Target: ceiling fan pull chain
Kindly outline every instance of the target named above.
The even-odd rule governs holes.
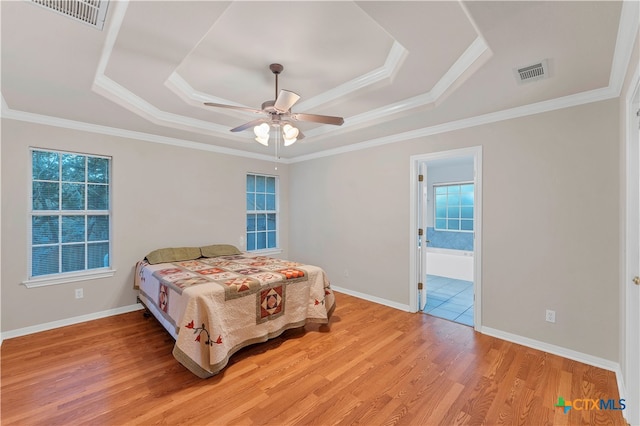
[[[276,171],[278,170],[279,150],[279,140],[278,131],[276,131],[275,144],[274,142],[275,148],[275,157],[274,159],[275,167],[274,167]]]

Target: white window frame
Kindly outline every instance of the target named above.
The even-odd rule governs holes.
[[[112,224],[113,220],[112,199],[113,178],[112,174],[113,164],[113,158],[109,156],[45,148],[29,147],[29,193],[27,233],[28,245],[27,279],[21,283],[29,288],[60,284],[109,277],[114,275],[116,271],[113,267],[113,230]],[[108,253],[109,265],[105,267],[95,268],[69,272],[60,272],[51,274],[32,276],[33,231],[32,226],[34,216],[57,216],[62,217],[71,215],[86,216],[96,215],[107,215],[109,224],[109,233],[108,237],[109,249]],[[59,155],[67,154],[84,156],[88,158],[101,158],[109,160],[108,181],[108,187],[109,207],[105,214],[105,210],[62,210],[62,190],[59,188],[59,210],[33,210],[33,158],[34,152],[40,152],[55,153]],[[59,237],[57,244],[61,249],[64,244]],[[85,202],[88,182],[85,175]],[[88,235],[85,230],[85,238],[84,243],[86,248]],[[57,232],[62,233],[60,225]],[[88,252],[85,249],[85,260]],[[62,175],[59,182],[62,183]]]
[[[279,176],[255,172],[247,172],[245,175],[245,184],[244,188],[245,196],[245,227],[246,251],[253,253],[277,253],[281,252],[280,245],[280,216],[279,212],[280,200]],[[249,214],[275,214],[275,224],[276,228],[275,230],[276,238],[275,247],[249,250],[249,230],[246,228],[247,218]],[[248,176],[271,178],[275,178],[275,210],[267,210],[265,205],[265,209],[261,210],[249,210],[246,205],[247,188],[246,183]]]
[[[448,211],[449,205],[446,206],[447,212],[447,216],[445,217],[445,221],[447,225],[446,229],[438,228],[436,225],[438,219],[437,214],[437,199],[436,188],[439,187],[462,186],[465,185],[474,185],[474,189],[473,193],[475,198],[475,185],[474,181],[462,181],[458,182],[453,182],[441,183],[433,184],[433,230],[440,232],[459,232],[472,233],[475,231],[475,210],[476,206],[475,199],[473,204],[471,207],[473,208],[473,213],[471,218],[473,227],[474,229],[470,230],[457,229],[448,229],[448,220],[449,222]],[[458,218],[459,222],[463,220],[462,215]],[[464,218],[464,220],[469,220],[468,218]]]

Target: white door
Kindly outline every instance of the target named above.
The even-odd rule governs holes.
[[[626,398],[626,405],[628,409],[624,414],[631,426],[640,424],[640,363],[640,277],[640,233],[640,119],[637,115],[640,111],[640,82],[636,81],[634,96],[628,97],[626,148],[626,219],[625,223],[626,231],[626,251],[623,298],[625,307],[624,368],[624,380],[627,393]]]
[[[418,287],[419,291],[418,300],[418,310],[423,310],[426,305],[428,296],[427,291],[427,276],[426,272],[427,252],[427,247],[429,242],[427,238],[427,229],[426,218],[427,200],[426,196],[427,186],[427,167],[425,163],[420,163],[418,167],[419,168],[418,193],[418,198],[417,202],[418,208],[417,218],[418,222],[418,275]]]

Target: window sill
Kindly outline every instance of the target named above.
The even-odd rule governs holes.
[[[57,275],[51,277],[30,279],[22,282],[27,288],[34,288],[60,284],[104,278],[112,277],[116,271],[115,269],[102,269],[95,271],[84,271],[80,273],[73,274]]]
[[[263,255],[271,255],[280,254],[284,251],[283,250],[278,248],[275,248],[271,249],[266,249],[258,250],[248,251],[246,252],[250,254]]]

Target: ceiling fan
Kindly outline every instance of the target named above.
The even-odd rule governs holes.
[[[303,134],[290,123],[297,121],[313,122],[341,126],[345,120],[341,117],[303,113],[293,113],[290,108],[300,99],[299,95],[291,91],[285,90],[278,90],[278,76],[285,68],[280,64],[274,63],[268,67],[275,76],[275,91],[276,99],[267,101],[262,104],[261,109],[257,109],[209,102],[204,103],[208,106],[232,109],[262,115],[263,117],[248,122],[230,130],[232,132],[240,132],[253,127],[257,142],[267,146],[271,127],[281,128],[285,147],[293,144],[296,140],[304,138]]]

